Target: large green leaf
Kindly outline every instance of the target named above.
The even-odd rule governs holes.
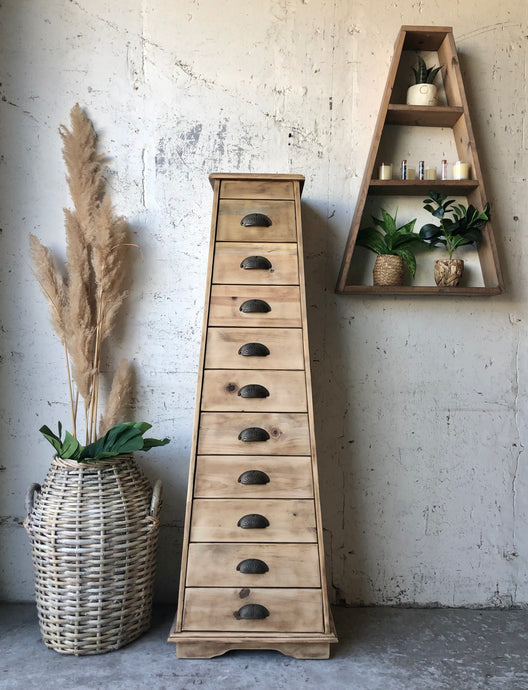
[[[399,247],[394,250],[394,254],[400,256],[404,261],[404,262],[409,269],[414,278],[416,271],[416,259],[414,254],[410,248],[406,247]]]
[[[377,254],[383,254],[388,253],[388,248],[383,236],[379,231],[372,227],[368,227],[359,230],[356,241],[357,244],[371,250]]]
[[[143,439],[143,434],[152,426],[145,422],[128,422],[115,425],[103,436],[84,448],[67,430],[64,441],[61,440],[62,425],[59,423],[59,437],[46,426],[41,427],[40,431],[54,447],[59,457],[66,459],[72,459],[80,461],[93,461],[113,457],[122,454],[142,450],[146,451],[153,447],[165,445],[171,442],[167,438],[160,440],[151,438]]]

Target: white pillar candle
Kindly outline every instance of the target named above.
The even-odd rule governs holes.
[[[416,178],[416,169],[413,167],[407,167],[406,175],[406,179],[409,180],[415,180]]]
[[[430,168],[426,168],[425,173],[425,179],[428,180],[436,180],[437,178],[437,171],[436,167],[432,167]]]
[[[381,163],[380,167],[379,168],[379,179],[382,180],[391,180],[392,178],[392,164]]]
[[[469,179],[469,164],[465,162],[457,161],[453,167],[453,179],[458,180]]]

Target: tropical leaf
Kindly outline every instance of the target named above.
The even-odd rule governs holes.
[[[359,230],[356,241],[357,244],[371,250],[377,254],[384,254],[389,252],[383,235],[377,230],[371,227],[367,227]]]
[[[143,439],[143,434],[152,426],[145,422],[129,422],[114,425],[105,435],[84,448],[67,430],[63,442],[61,439],[62,427],[60,423],[58,436],[46,426],[41,427],[40,431],[56,450],[58,456],[65,459],[71,459],[84,462],[93,461],[114,457],[121,454],[142,450],[148,451],[153,447],[165,445],[171,441],[167,438],[160,440],[152,438]]]
[[[414,254],[410,248],[406,247],[399,247],[394,250],[394,253],[402,258],[405,264],[410,271],[412,276],[414,277],[416,273],[416,259]]]

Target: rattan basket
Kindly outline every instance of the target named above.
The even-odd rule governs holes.
[[[392,255],[377,255],[373,270],[373,282],[374,286],[399,286],[403,284],[404,272],[404,265],[403,260],[400,256]]]
[[[37,607],[41,633],[45,645],[61,653],[80,655],[96,654],[115,650],[132,641],[150,627],[153,584],[155,572],[161,496],[161,481],[157,481],[153,490],[147,478],[131,456],[127,455],[108,461],[86,464],[55,458],[41,488],[37,483],[30,486],[26,501],[27,516],[24,524],[31,540]]]

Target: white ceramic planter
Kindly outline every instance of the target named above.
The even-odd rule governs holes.
[[[420,83],[422,84],[417,84],[410,87],[407,92],[407,105],[434,106],[438,105],[437,88],[435,84]]]

